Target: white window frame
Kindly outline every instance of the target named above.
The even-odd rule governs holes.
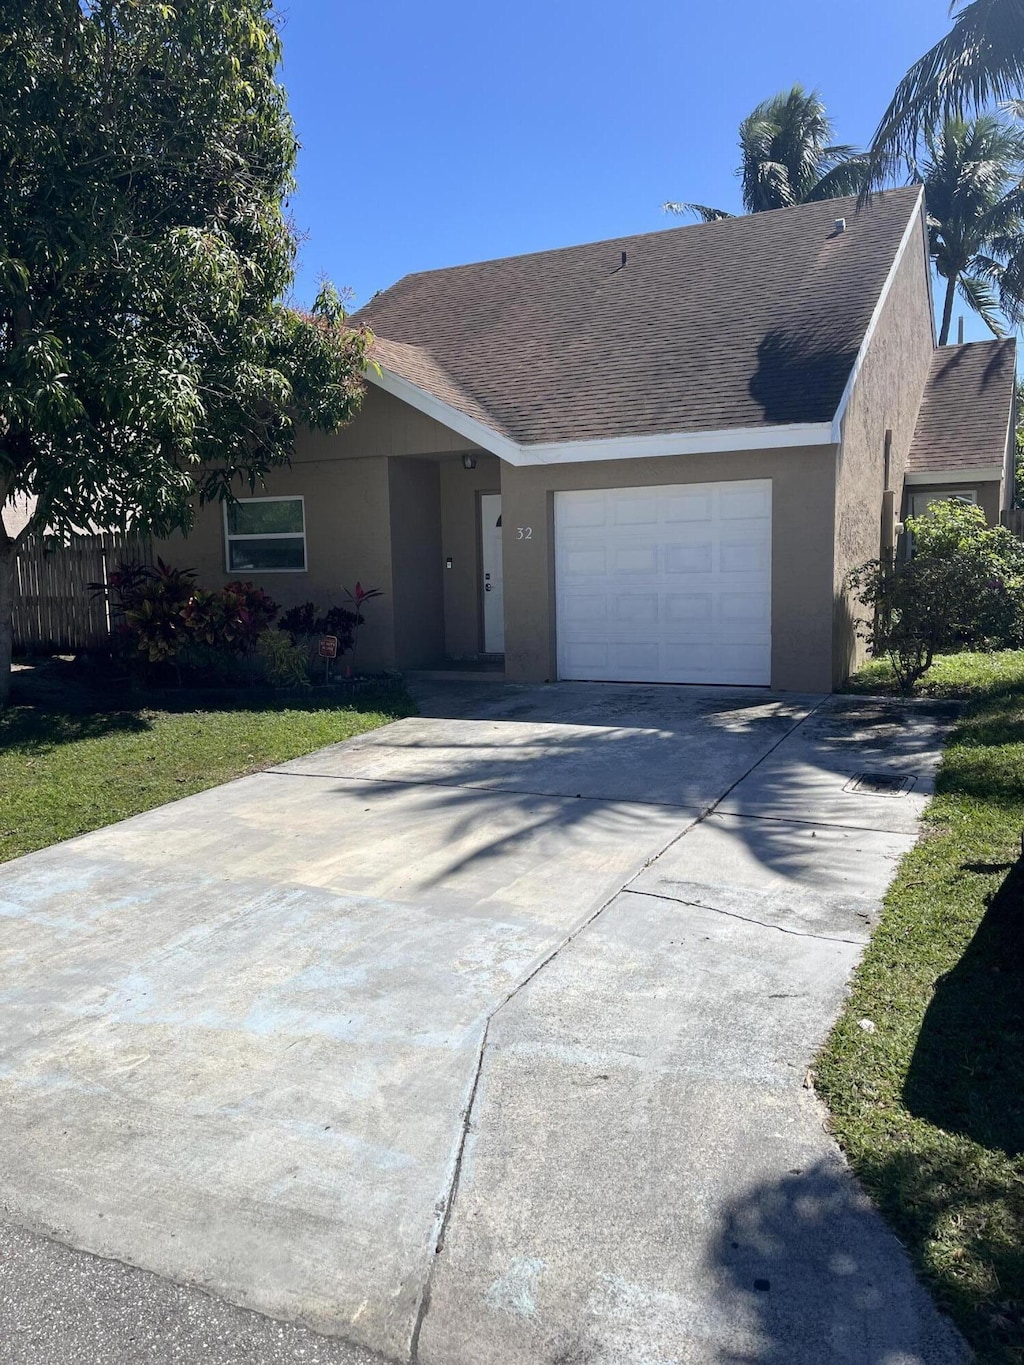
[[[231,543],[259,540],[300,540],[300,533],[295,532],[279,533],[245,534],[231,533],[229,528],[228,511],[228,501],[223,503],[223,517],[225,560],[225,570],[227,574],[246,573],[257,575],[287,573],[308,573],[308,555],[304,495],[283,495],[233,499],[239,504],[275,502],[299,502],[302,510],[302,530],[301,535],[303,555],[302,568],[233,569],[231,565]]]
[[[973,489],[958,489],[950,490],[922,488],[911,490],[910,504],[911,508],[910,516],[919,516],[924,514],[930,502],[953,500],[958,500],[977,506],[977,491]],[[919,499],[924,504],[921,512],[914,510]]]

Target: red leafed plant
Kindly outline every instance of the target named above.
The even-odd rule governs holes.
[[[343,586],[343,591],[347,600],[353,608],[356,618],[356,623],[353,628],[352,651],[352,660],[354,666],[360,625],[365,621],[361,613],[365,603],[375,598],[384,596],[383,590],[376,588],[364,589],[358,580],[353,591]]]

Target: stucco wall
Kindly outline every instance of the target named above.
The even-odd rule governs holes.
[[[203,587],[218,587],[238,578],[257,583],[286,608],[312,599],[319,608],[342,604],[342,585],[351,589],[358,578],[366,586],[382,587],[384,597],[367,605],[365,626],[360,637],[360,664],[375,668],[394,663],[394,608],[389,520],[390,493],[387,461],[374,459],[305,461],[300,468],[272,470],[258,496],[304,495],[307,545],[307,572],[226,573],[222,508],[200,508],[195,527],[187,539],[177,536],[156,544],[155,551],[172,564],[194,568]]]
[[[444,656],[444,614],[441,549],[441,507],[439,466],[436,460],[397,457],[389,460],[390,524],[395,661],[398,668],[418,668],[437,664]]]
[[[440,487],[437,458],[472,479],[462,468],[460,452],[477,449],[456,433],[369,384],[360,413],[342,431],[330,435],[303,429],[298,432],[291,466],[271,471],[256,496],[304,495],[307,539],[306,573],[227,574],[221,507],[200,508],[192,533],[157,542],[154,550],[170,563],[195,568],[203,586],[218,587],[238,576],[256,582],[286,608],[312,599],[321,609],[342,602],[342,586],[381,587],[385,596],[368,604],[359,645],[359,665],[377,669],[396,665],[396,613],[403,647],[402,666],[411,666],[443,653],[443,592],[440,541]],[[452,627],[459,639],[476,631],[476,609],[464,591],[452,601]],[[476,537],[473,500],[445,518],[449,534],[460,544],[467,533]],[[393,498],[404,531],[394,559],[391,515]],[[476,574],[476,548],[470,556],[460,554],[458,562]],[[486,476],[498,467],[496,458],[479,454]],[[419,518],[427,529],[419,542],[409,532]],[[419,474],[410,466],[422,463],[413,456],[426,456]]]
[[[857,637],[853,621],[860,610],[846,589],[845,580],[850,568],[880,555],[886,430],[892,430],[890,486],[895,490],[898,508],[908,456],[933,355],[934,338],[923,222],[918,218],[880,317],[846,413],[837,469],[834,581],[836,620],[833,678],[838,685],[864,658],[865,646]]]
[[[297,435],[293,463],[329,458],[333,460],[384,456],[393,457],[449,454],[478,449],[473,443],[440,423],[410,407],[372,384],[368,384],[360,410],[353,420],[338,433],[328,434],[303,429]]]
[[[482,650],[482,595],[479,522],[479,497],[486,493],[500,493],[502,486],[503,463],[491,455],[479,454],[476,469],[466,470],[459,459],[441,461],[440,468],[442,539],[441,552],[442,565],[450,556],[453,568],[443,570],[445,637],[445,654],[452,659],[475,658]]]
[[[513,680],[538,681],[555,678],[555,634],[553,512],[554,491],[771,478],[773,487],[772,612],[772,686],[783,690],[828,691],[832,685],[834,447],[752,452],[502,469],[506,676]],[[517,540],[516,527],[532,527],[532,539]]]

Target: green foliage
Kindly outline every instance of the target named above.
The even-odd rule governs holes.
[[[739,136],[741,163],[737,173],[742,183],[742,199],[748,214],[824,199],[859,193],[865,182],[866,159],[851,146],[833,144],[834,128],[819,94],[797,85],[760,103],[740,125]],[[733,216],[725,211],[698,204],[670,202],[664,206],[669,212],[692,215],[709,222]]]
[[[913,558],[892,564],[876,559],[852,571],[847,582],[867,613],[858,624],[874,656],[887,655],[900,690],[909,694],[940,651],[975,646],[995,648],[1019,644],[1024,636],[1024,548],[1007,530],[988,526],[979,507],[956,500],[933,504],[924,516],[908,520],[907,526],[916,547]]]
[[[352,649],[356,630],[363,622],[363,617],[340,606],[332,607],[321,614],[313,602],[308,602],[292,608],[282,614],[278,623],[281,630],[287,632],[293,644],[309,647],[317,641],[319,637],[331,635],[337,637],[339,656]]]
[[[209,590],[196,586],[194,571],[169,567],[159,558],[155,567],[140,565],[123,566],[109,576],[109,592],[115,612],[123,619],[118,632],[129,639],[134,650],[152,664],[171,662],[179,664],[184,657],[202,651],[208,660],[249,654],[280,608],[262,589],[251,583],[234,582],[219,590]]]
[[[0,862],[122,819],[239,776],[344,740],[415,711],[404,692],[357,699],[343,705],[309,696],[265,705],[212,708],[111,709],[107,689],[98,705],[77,675],[60,701],[53,700],[54,684],[49,678],[44,706],[19,705],[0,715]]]
[[[38,498],[33,528],[149,528],[159,534],[190,526],[197,500],[223,498],[288,458],[297,422],[331,430],[351,417],[360,402],[368,334],[347,328],[339,295],[326,285],[309,314],[282,305],[293,276],[295,240],[282,206],[292,187],[297,143],[277,75],[281,41],[269,5],[260,0],[171,5],[153,0],[8,0],[0,33],[0,505],[13,493]],[[0,704],[4,695],[9,626],[0,620]],[[12,569],[9,538],[0,523],[0,574]]]
[[[1019,1365],[1024,1353],[1024,981],[1020,925],[1024,869],[1019,857],[1024,808],[1024,654],[1017,654],[997,673],[978,655],[979,670],[965,664],[966,655],[941,661],[959,669],[960,694],[978,698],[950,740],[927,819],[928,834],[903,861],[841,1017],[816,1067],[816,1086],[831,1110],[833,1129],[847,1156],[944,1309],[951,1313],[983,1365]],[[877,1026],[869,1034],[857,1025],[865,1017]]]
[[[267,679],[273,686],[285,688],[311,687],[309,672],[310,659],[308,650],[301,644],[295,643],[284,629],[265,630],[258,641],[258,652],[262,656]]]
[[[948,342],[956,291],[977,312],[996,336],[1005,334],[1000,314],[1019,324],[1024,306],[1024,268],[1021,263],[1024,199],[1019,188],[1024,164],[1024,133],[1002,116],[987,114],[970,121],[950,117],[938,129],[925,131],[926,156],[915,178],[925,186],[930,252],[938,274],[947,282],[938,342]]]
[[[875,135],[869,156],[870,183],[879,183],[901,169],[901,162],[913,164],[922,128],[936,127],[949,117],[1014,100],[1024,92],[1024,9],[1019,0],[954,0],[951,9],[956,11],[952,30],[927,51],[901,81]]]
[[[123,618],[123,632],[129,635],[136,650],[152,664],[174,660],[188,643],[192,633],[186,614],[196,590],[193,571],[170,567],[158,558],[156,567],[131,566],[111,575],[110,584],[116,607]]]

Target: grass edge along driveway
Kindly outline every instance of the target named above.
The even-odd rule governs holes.
[[[362,696],[345,705],[315,699],[203,710],[145,709],[94,710],[58,709],[36,705],[16,706],[0,714],[0,862],[107,825],[169,802],[368,731],[415,711],[407,695]]]
[[[1024,865],[1020,853],[1024,823],[1024,652],[942,659],[924,684],[935,695],[974,698],[950,738],[920,843],[903,860],[887,897],[883,916],[853,982],[848,1002],[816,1065],[816,1087],[830,1109],[835,1137],[943,1309],[949,1312],[984,1365],[1020,1365],[1024,1360]],[[854,684],[861,690],[880,690],[885,666],[874,664]]]

